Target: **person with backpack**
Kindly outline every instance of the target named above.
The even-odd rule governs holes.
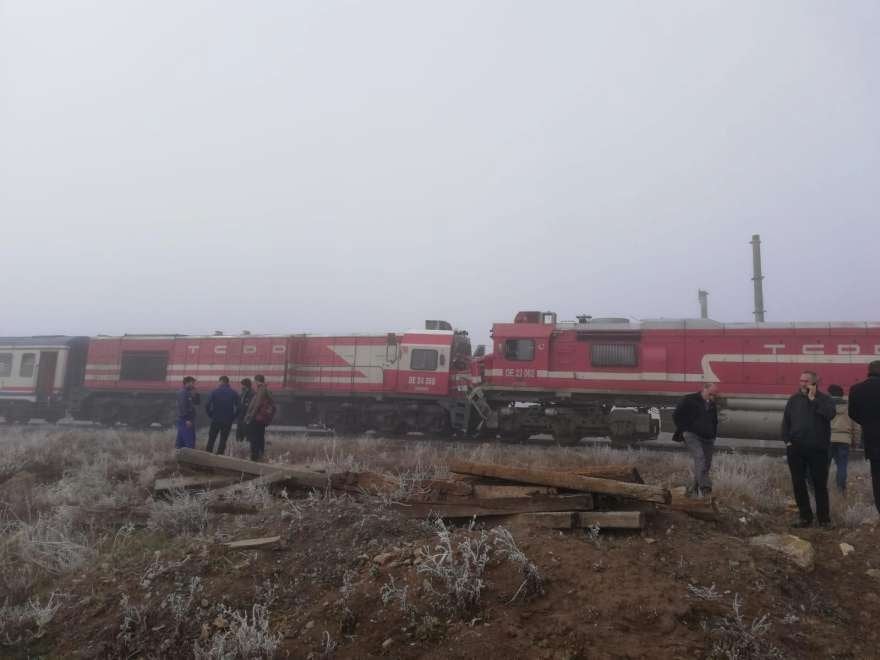
[[[265,451],[265,428],[272,423],[276,410],[273,398],[266,385],[265,376],[259,374],[254,377],[256,390],[245,417],[245,421],[247,428],[247,437],[250,444],[251,460],[256,461],[261,459]]]

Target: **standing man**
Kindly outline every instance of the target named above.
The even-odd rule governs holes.
[[[199,397],[196,391],[196,379],[191,376],[184,376],[182,383],[182,387],[177,393],[177,434],[175,448],[195,448],[195,421],[196,411],[195,407],[199,401]]]
[[[862,443],[865,459],[870,461],[870,466],[875,506],[880,514],[880,360],[874,360],[868,366],[868,378],[852,387],[850,391],[848,409],[849,415],[853,421],[861,425],[862,433]]]
[[[211,420],[207,445],[206,449],[208,453],[212,453],[215,441],[219,433],[220,440],[217,450],[217,454],[225,454],[227,440],[230,432],[232,423],[236,420],[239,406],[239,395],[229,386],[229,377],[221,376],[218,381],[218,387],[212,391],[206,405],[206,412]]]
[[[676,428],[676,435],[682,436],[694,462],[694,481],[687,494],[698,498],[711,496],[712,484],[710,473],[718,425],[717,407],[715,401],[718,391],[716,383],[704,383],[701,391],[686,395],[679,403],[674,413],[674,420]]]
[[[831,526],[829,504],[828,484],[831,421],[836,415],[835,402],[826,394],[818,391],[818,378],[815,372],[805,371],[800,375],[798,392],[791,396],[786,405],[783,417],[782,436],[786,446],[787,460],[791,476],[794,494],[800,518],[791,525],[796,528],[812,526],[813,516],[806,480],[810,480],[813,484],[816,503],[816,517],[820,526],[827,527]]]
[[[252,388],[252,381],[248,378],[243,378],[240,382],[241,388],[240,395],[240,399],[236,424],[236,441],[243,442],[246,438],[246,426],[245,419],[251,402],[254,396],[254,392]]]
[[[836,485],[841,496],[846,494],[849,451],[856,437],[859,428],[848,415],[848,405],[844,398],[843,387],[833,384],[828,386],[828,392],[835,404],[836,414],[831,423],[831,429],[829,465],[832,459],[836,465]]]
[[[266,385],[264,375],[256,375],[254,379],[256,386],[256,391],[246,413],[245,420],[247,428],[247,436],[250,443],[251,460],[257,461],[261,459],[265,450],[265,429],[271,423],[275,413],[274,401]]]

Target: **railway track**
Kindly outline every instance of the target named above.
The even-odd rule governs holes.
[[[785,455],[785,449],[781,442],[740,438],[720,438],[716,444],[716,452],[747,455],[757,455],[781,457]],[[613,448],[608,438],[583,438],[578,443],[561,445],[557,443],[549,436],[534,436],[526,440],[509,441],[505,440],[467,439],[459,438],[454,441],[464,445],[477,445],[483,443],[517,446],[580,448],[589,447],[604,447]],[[26,432],[39,431],[54,427],[85,430],[101,426],[93,423],[63,420],[55,424],[34,422],[27,424],[4,427],[0,424],[0,435],[5,428]],[[634,450],[654,452],[687,453],[683,444],[671,441],[671,434],[661,432],[660,439],[640,442],[633,446]],[[333,438],[336,434],[330,429],[289,426],[277,426],[270,429],[269,436],[300,436]],[[413,441],[435,443],[449,443],[450,439],[434,436],[413,434],[393,439],[400,442]],[[850,449],[850,459],[859,460],[864,457],[862,449]],[[380,437],[367,432],[367,437]],[[158,426],[153,430],[160,430]]]

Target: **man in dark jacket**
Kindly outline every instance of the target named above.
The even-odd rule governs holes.
[[[852,387],[849,396],[848,410],[850,418],[861,426],[862,442],[865,457],[870,463],[874,499],[876,508],[880,514],[880,360],[870,362],[868,369],[868,378]]]
[[[710,473],[718,425],[717,407],[715,401],[718,391],[716,383],[705,383],[700,391],[684,396],[676,408],[673,416],[676,428],[676,437],[682,437],[693,459],[694,465],[694,483],[688,490],[688,494],[694,497],[706,497],[711,495],[712,485]]]
[[[177,395],[177,432],[175,448],[195,448],[195,422],[196,412],[195,407],[200,400],[196,391],[196,379],[191,376],[185,376],[182,382],[182,386]]]
[[[239,395],[229,386],[229,378],[221,375],[218,387],[212,391],[206,405],[206,412],[211,421],[206,451],[212,454],[215,441],[219,433],[220,440],[217,450],[217,454],[225,454],[226,445],[232,424],[236,419],[239,407]]]
[[[806,527],[813,523],[813,515],[806,480],[810,480],[813,484],[816,502],[816,517],[820,526],[830,526],[830,519],[828,485],[830,441],[831,435],[830,423],[837,413],[833,398],[817,389],[818,379],[814,371],[805,371],[800,376],[798,392],[789,398],[783,414],[782,437],[786,446],[787,460],[791,476],[795,498],[799,511],[799,519],[791,526]]]
[[[265,429],[271,422],[271,418],[265,417],[270,408],[274,416],[274,400],[268,389],[263,375],[259,374],[254,377],[256,390],[245,415],[245,421],[247,428],[247,437],[250,444],[251,461],[260,461],[265,453]]]
[[[247,438],[247,425],[245,422],[245,418],[254,394],[250,378],[243,378],[240,382],[241,387],[240,394],[240,403],[238,411],[238,415],[236,425],[236,440],[242,442]]]

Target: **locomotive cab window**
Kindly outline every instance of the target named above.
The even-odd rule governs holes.
[[[7,377],[11,376],[12,371],[13,353],[0,353],[0,377]]]
[[[638,361],[637,344],[592,344],[590,348],[591,350],[591,363],[593,367],[638,367]]]
[[[22,355],[19,372],[19,376],[23,378],[32,378],[34,374],[34,370],[36,359],[36,353],[26,353]]]
[[[423,349],[413,348],[411,354],[411,359],[410,366],[411,370],[418,370],[431,371],[436,370],[438,363],[438,351],[431,349]]]
[[[166,381],[168,355],[167,352],[128,351],[123,353],[119,380],[148,381]]]
[[[534,359],[535,349],[535,342],[531,339],[507,339],[504,345],[504,357],[509,360],[518,361],[530,361]]]

